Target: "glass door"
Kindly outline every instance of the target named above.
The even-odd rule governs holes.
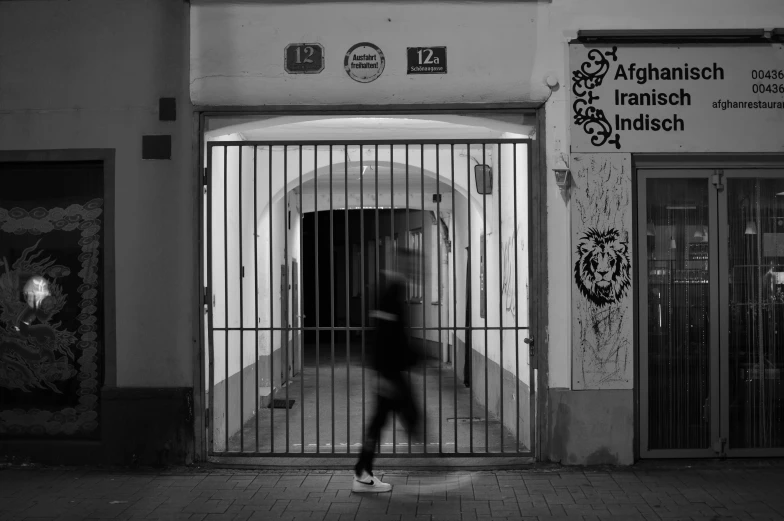
[[[641,457],[695,457],[784,455],[784,216],[784,170],[667,170],[638,170],[638,270],[640,342]]]
[[[647,170],[638,172],[639,205],[638,216],[639,286],[641,418],[641,457],[698,457],[715,455],[714,446],[719,434],[718,402],[719,398],[718,357],[718,278],[716,228],[717,201],[709,170]]]
[[[726,189],[719,193],[720,239],[720,259],[725,261],[721,271],[721,287],[727,289],[721,302],[722,350],[721,400],[726,414],[722,415],[722,442],[728,456],[784,455],[784,301],[784,170],[724,170],[724,183]]]

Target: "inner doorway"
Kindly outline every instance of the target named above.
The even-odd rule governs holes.
[[[225,141],[208,143],[207,230],[207,279],[213,304],[208,311],[210,436],[211,454],[275,455],[348,454],[359,451],[377,382],[363,354],[372,347],[372,311],[383,269],[394,265],[401,245],[415,252],[417,267],[409,283],[410,333],[426,357],[421,369],[410,374],[425,420],[425,438],[419,445],[406,437],[394,417],[379,447],[381,454],[532,454],[533,371],[523,342],[528,336],[529,241],[528,236],[530,142],[526,139],[354,142],[271,142]],[[300,357],[303,369],[297,374],[291,364]],[[286,266],[299,269],[296,279]],[[292,311],[303,310],[302,321]]]
[[[638,170],[638,249],[641,253],[639,284],[641,415],[641,457],[784,456],[784,229],[784,170],[769,169],[681,170],[649,170]]]

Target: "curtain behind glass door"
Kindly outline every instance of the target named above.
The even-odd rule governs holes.
[[[731,448],[763,448],[784,447],[784,382],[781,374],[784,370],[784,180],[767,178],[735,178],[727,180],[727,211],[725,217],[728,229],[729,322],[729,443]]]
[[[648,277],[647,289],[648,321],[648,449],[700,449],[710,447],[710,329],[709,244],[715,237],[709,227],[708,183],[703,179],[679,179],[665,178],[646,180],[646,250]]]

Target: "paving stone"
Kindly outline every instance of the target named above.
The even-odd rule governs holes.
[[[447,514],[456,515],[460,513],[460,502],[455,500],[449,501],[420,501],[417,504],[417,514],[433,515],[438,514]]]
[[[336,502],[334,503],[330,503],[329,506],[328,513],[333,513],[346,514],[348,513],[355,514],[358,508],[357,504]]]
[[[784,519],[784,502],[779,491],[784,478],[784,464],[766,464],[753,467],[723,465],[719,468],[683,469],[654,468],[606,470],[570,469],[544,475],[535,471],[397,471],[385,473],[386,480],[396,486],[391,494],[356,494],[351,492],[351,471],[252,470],[212,469],[200,471],[127,473],[122,471],[72,468],[63,470],[2,468],[0,472],[0,520],[51,519],[66,521],[80,519],[151,520],[155,519],[224,520],[342,521],[371,519],[381,521],[457,521],[541,519]]]

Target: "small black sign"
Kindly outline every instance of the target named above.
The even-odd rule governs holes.
[[[447,71],[447,65],[446,46],[438,47],[411,47],[407,48],[407,74],[445,74]]]
[[[317,43],[293,43],[286,46],[284,56],[284,67],[287,72],[293,74],[316,74],[321,72],[324,68],[324,49],[322,45]]]

